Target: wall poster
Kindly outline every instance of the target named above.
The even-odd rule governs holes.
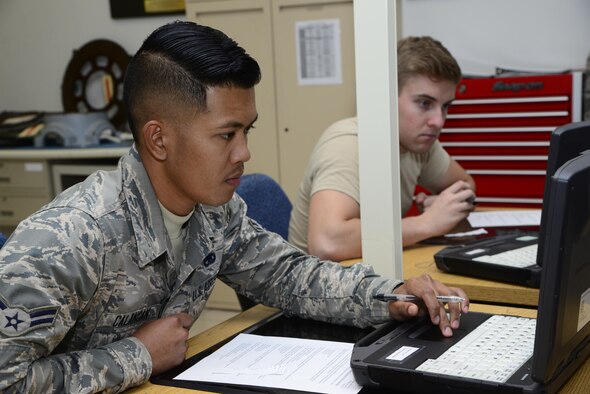
[[[324,20],[304,21],[296,22],[295,28],[298,82],[299,85],[321,85],[342,84],[342,76],[340,30],[340,23],[339,19],[328,19]]]

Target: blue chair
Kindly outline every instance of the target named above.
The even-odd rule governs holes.
[[[247,216],[253,219],[266,229],[281,235],[284,239],[288,239],[288,231],[292,205],[288,197],[278,183],[274,179],[267,175],[259,173],[242,175],[240,185],[235,192],[247,203]],[[244,296],[238,295],[238,299],[243,311],[255,305],[256,304]]]
[[[260,173],[242,175],[240,185],[235,192],[247,203],[247,216],[253,219],[266,229],[279,234],[286,240],[288,237],[288,231],[292,205],[288,197],[277,182],[269,176]]]
[[[2,248],[2,247],[7,239],[7,238],[4,234],[0,232],[0,248]]]

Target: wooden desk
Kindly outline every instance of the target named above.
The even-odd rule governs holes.
[[[435,279],[450,286],[459,287],[466,291],[471,301],[476,302],[527,307],[537,307],[538,301],[539,290],[532,288],[517,285],[446,273],[437,269],[433,257],[436,252],[444,247],[443,245],[425,245],[420,244],[404,249],[403,256],[403,264],[404,278],[416,277],[426,273]],[[349,265],[362,261],[359,259],[352,259],[341,262],[342,264]]]
[[[258,305],[202,333],[197,335],[189,340],[189,348],[187,354],[187,358],[196,354],[248,327],[270,316],[278,310]],[[587,393],[588,382],[590,382],[590,357],[580,368],[572,378],[560,389],[560,394],[566,394]],[[523,316],[528,317],[536,317],[536,311],[532,309],[476,304],[471,304],[471,310],[479,312],[494,313]],[[203,391],[191,390],[167,386],[155,385],[148,382],[140,386],[126,391],[129,393],[138,393],[147,394],[151,393],[160,394],[187,393],[185,394],[198,393],[203,393]]]
[[[423,273],[427,273],[435,279],[448,285],[453,286],[460,287],[466,291],[472,302],[489,302],[495,304],[508,304],[521,306],[536,307],[538,303],[539,290],[532,288],[516,285],[458,275],[445,273],[437,269],[433,257],[436,252],[444,247],[439,245],[417,245],[403,251],[404,278],[408,278],[421,275]]]

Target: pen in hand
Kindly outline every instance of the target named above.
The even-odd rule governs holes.
[[[405,301],[409,302],[422,301],[419,297],[409,294],[376,294],[373,298],[384,302],[391,301]],[[448,303],[454,303],[452,302],[461,303],[465,301],[464,298],[457,296],[445,296],[439,295],[435,297],[441,302]]]

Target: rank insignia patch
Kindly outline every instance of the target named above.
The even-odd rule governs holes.
[[[20,335],[34,329],[50,326],[54,323],[59,308],[52,306],[39,307],[30,310],[21,306],[12,306],[0,295],[0,332],[8,336],[15,336]]]

